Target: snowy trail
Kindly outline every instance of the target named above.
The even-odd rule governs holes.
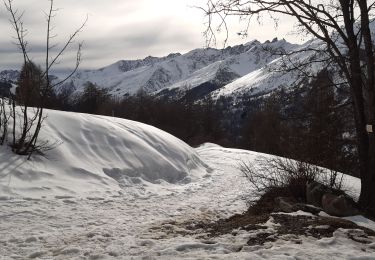
[[[243,177],[232,169],[207,161],[214,170],[206,175],[200,182],[193,182],[179,186],[166,186],[163,192],[154,192],[137,187],[125,187],[122,195],[108,198],[95,197],[82,198],[63,196],[52,199],[42,199],[38,200],[24,199],[0,200],[0,259],[23,259],[27,257],[39,257],[43,259],[80,259],[85,256],[91,259],[105,259],[117,256],[130,256],[157,255],[162,253],[175,255],[177,251],[172,248],[187,244],[196,243],[194,237],[168,237],[171,230],[180,227],[165,223],[193,220],[213,219],[241,212],[247,207],[242,199],[244,190],[241,186],[245,185]],[[180,252],[185,251],[180,248]]]
[[[236,167],[241,160],[250,160],[256,157],[257,153],[222,148],[218,146],[208,144],[196,149],[201,158],[214,170],[198,181],[180,185],[166,185],[160,193],[160,186],[145,188],[141,186],[124,187],[122,195],[109,197],[74,197],[64,196],[39,200],[25,199],[0,200],[0,259],[25,259],[30,258],[45,259],[198,259],[296,259],[295,257],[302,259],[320,259],[324,256],[328,259],[359,259],[355,257],[369,257],[365,259],[375,259],[375,243],[368,245],[362,245],[346,238],[343,231],[330,240],[318,241],[308,238],[301,244],[285,241],[278,241],[272,246],[268,245],[252,248],[245,246],[249,234],[240,232],[235,236],[229,235],[205,240],[196,234],[189,234],[189,230],[183,230],[179,223],[191,220],[213,220],[244,211],[246,207],[245,200],[249,190],[245,179]]]

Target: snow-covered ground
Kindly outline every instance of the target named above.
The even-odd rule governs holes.
[[[375,259],[375,241],[369,244],[362,244],[349,239],[347,230],[337,230],[332,238],[315,239],[308,237],[299,237],[299,242],[286,238],[266,243],[262,246],[247,246],[246,241],[258,231],[243,231],[211,238],[185,228],[187,222],[211,221],[246,211],[246,201],[252,193],[246,180],[238,168],[240,161],[254,162],[259,155],[254,152],[225,148],[212,144],[206,144],[194,149],[170,135],[158,129],[131,121],[88,115],[49,111],[44,137],[51,136],[64,142],[49,153],[48,158],[39,158],[29,162],[11,155],[5,148],[1,151],[1,168],[9,171],[0,170],[0,259],[170,259]],[[365,222],[370,228],[375,223],[359,218],[353,220]],[[269,229],[273,228],[272,218],[266,224]]]

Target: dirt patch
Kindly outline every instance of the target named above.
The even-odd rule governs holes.
[[[279,235],[289,234],[310,236],[314,237],[318,239],[325,237],[332,237],[334,232],[339,228],[348,229],[353,229],[362,230],[366,235],[371,236],[375,236],[375,232],[367,228],[361,227],[350,221],[338,218],[329,217],[313,216],[315,217],[307,216],[295,216],[284,214],[272,214],[272,217],[277,225],[276,230]]]
[[[278,197],[290,197],[292,198],[291,194],[288,188],[278,187],[276,187],[271,189],[264,194],[257,200],[253,203],[250,206],[246,214],[251,215],[257,215],[268,214],[273,212],[276,210],[275,199]],[[301,201],[299,201],[294,199],[295,204],[296,203]]]
[[[295,215],[278,213],[280,210],[275,202],[276,197],[290,195],[289,190],[282,188],[277,188],[265,194],[249,208],[247,212],[214,222],[209,223],[205,222],[197,222],[193,220],[189,222],[183,223],[185,229],[189,230],[190,234],[196,232],[201,234],[204,233],[206,237],[213,237],[228,234],[236,235],[237,230],[245,230],[254,235],[248,240],[248,245],[262,245],[267,242],[272,242],[280,238],[284,239],[286,238],[297,243],[301,241],[298,237],[303,236],[313,237],[319,239],[326,237],[332,237],[334,232],[339,229],[356,230],[360,231],[361,235],[347,236],[353,240],[362,243],[366,243],[375,241],[375,232],[367,228],[361,227],[350,221],[339,218],[331,217],[325,217],[317,215]],[[272,219],[272,227],[264,223]],[[295,199],[294,203],[304,205]]]
[[[348,232],[348,238],[360,243],[371,243],[375,241],[375,232],[367,228],[361,227],[350,221],[339,218],[331,217],[325,217],[314,214],[308,215],[297,215],[284,213],[280,213],[280,209],[274,201],[277,197],[290,195],[289,190],[282,188],[278,188],[261,196],[259,200],[249,207],[248,211],[242,214],[235,215],[229,218],[215,221],[192,219],[188,221],[172,221],[167,223],[163,223],[159,226],[151,228],[153,232],[161,232],[165,236],[174,236],[197,235],[197,238],[211,238],[227,234],[238,235],[238,230],[247,231],[251,235],[247,243],[249,246],[258,245],[262,245],[268,242],[273,242],[279,239],[288,240],[297,243],[301,243],[300,236],[307,236],[319,239],[333,236],[334,232],[340,229],[352,230],[354,232]],[[297,200],[289,201],[298,205],[306,205]],[[297,210],[304,210],[303,206]]]
[[[267,242],[272,242],[276,241],[277,238],[276,238],[274,233],[270,233],[266,232],[264,233],[258,233],[257,235],[250,238],[249,239],[247,243],[247,245],[251,246],[258,245],[262,245]]]

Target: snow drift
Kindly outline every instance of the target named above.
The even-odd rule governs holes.
[[[151,185],[182,184],[196,180],[209,169],[200,159],[193,148],[171,135],[154,127],[128,120],[100,116],[53,111],[47,111],[48,116],[41,133],[41,139],[55,141],[60,143],[57,147],[46,153],[46,156],[35,156],[29,161],[24,157],[12,154],[9,147],[0,147],[0,196],[6,197],[19,195],[30,197],[48,196],[85,195],[97,196],[99,194],[118,194],[125,186],[134,185]]]

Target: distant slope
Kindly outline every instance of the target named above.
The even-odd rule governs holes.
[[[301,76],[302,72],[297,69],[293,70],[288,69],[294,66],[301,66],[302,70],[310,75],[315,75],[325,67],[325,64],[317,62],[310,62],[317,59],[312,57],[317,53],[310,51],[304,51],[310,48],[320,49],[324,48],[324,44],[320,41],[316,40],[314,41],[310,41],[300,46],[295,47],[291,55],[278,57],[262,67],[256,69],[240,78],[237,79],[229,83],[212,93],[213,97],[218,98],[222,96],[226,97],[230,96],[236,98],[245,95],[253,95],[266,94],[280,87],[291,88],[299,85],[306,80],[306,76]]]
[[[151,126],[127,120],[99,116],[53,111],[48,111],[41,138],[62,142],[56,148],[48,152],[45,158],[40,156],[34,156],[32,161],[27,161],[25,157],[15,155],[6,147],[0,147],[0,196],[19,196],[36,197],[52,195],[87,195],[95,196],[99,194],[117,194],[124,186],[136,184],[141,186],[186,183],[196,180],[206,173],[207,167],[199,158],[195,151],[185,143],[169,134]]]

